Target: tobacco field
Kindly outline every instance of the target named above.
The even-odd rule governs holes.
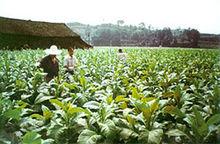
[[[63,62],[67,50],[63,50],[62,54],[58,56],[60,63],[60,70],[59,77],[47,83],[44,80],[44,74],[42,70],[36,67],[36,62],[45,55],[43,50],[0,51],[0,143],[5,144],[71,144],[75,143],[82,144],[136,144],[165,144],[169,143],[176,144],[186,144],[190,143],[197,144],[220,143],[220,49],[193,49],[161,48],[128,48],[124,49],[128,56],[126,61],[117,60],[117,48],[97,48],[89,50],[74,50],[79,63],[73,75],[67,76],[64,71]]]

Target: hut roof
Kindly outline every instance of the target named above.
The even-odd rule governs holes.
[[[79,35],[74,32],[63,23],[55,23],[45,22],[26,20],[15,19],[0,17],[0,33],[14,34],[19,35],[42,36],[40,37],[80,37]]]

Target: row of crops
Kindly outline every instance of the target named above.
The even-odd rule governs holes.
[[[68,77],[64,72],[63,65],[63,61],[66,50],[58,58],[60,61],[60,76],[48,83],[44,82],[44,74],[41,69],[35,68],[35,62],[44,56],[44,52],[40,50],[6,51],[0,51],[0,143],[7,144],[15,144],[19,143],[28,144],[65,144],[80,143],[84,144],[103,143],[109,144],[124,143],[149,143],[153,144],[164,143],[193,143],[197,144],[208,143],[220,143],[220,50],[182,49],[145,49],[127,48],[125,50],[128,55],[128,59],[124,62],[117,59],[117,49],[108,49],[76,50],[76,55],[80,63],[75,71],[74,75]]]

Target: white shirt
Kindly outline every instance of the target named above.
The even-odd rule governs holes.
[[[68,55],[66,55],[64,59],[64,66],[68,67],[69,70],[74,70],[75,66],[76,66],[78,61],[76,57],[73,55],[72,57]]]
[[[127,54],[125,53],[117,53],[118,59],[121,60],[126,60],[127,56]]]

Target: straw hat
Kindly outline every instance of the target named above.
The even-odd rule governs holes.
[[[62,51],[60,49],[59,51],[56,45],[52,45],[51,47],[50,45],[50,48],[45,50],[45,53],[49,55],[57,55],[61,54]]]

